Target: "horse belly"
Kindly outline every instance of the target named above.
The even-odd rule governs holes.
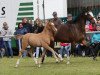
[[[36,47],[38,46],[39,48],[41,45],[41,43],[39,38],[37,37],[30,37],[29,40],[29,45]]]

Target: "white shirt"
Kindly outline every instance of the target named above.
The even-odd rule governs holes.
[[[4,37],[3,37],[3,41],[11,41],[11,36],[7,36],[10,35],[12,35],[12,31],[8,29],[9,30],[2,29],[1,32],[1,36],[6,36]]]

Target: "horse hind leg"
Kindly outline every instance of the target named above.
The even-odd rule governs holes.
[[[56,55],[57,54],[52,48],[47,45],[45,46],[44,47],[44,48],[52,52],[53,55],[56,60],[57,63],[58,61],[58,59]]]
[[[59,61],[63,61],[63,60],[62,56],[55,51],[56,56],[61,60]]]
[[[43,46],[45,49],[51,51],[53,55],[56,60],[57,63],[58,61],[58,59],[55,52],[52,48],[47,45]],[[41,61],[42,57],[39,61],[38,66],[39,67],[41,67]],[[45,51],[42,53],[44,53],[43,56],[45,55]]]
[[[19,51],[19,56],[16,63],[15,67],[17,68],[19,64],[20,60],[22,57],[22,53],[23,52]]]
[[[19,56],[16,63],[15,67],[17,68],[20,62],[21,57],[22,59],[22,54],[25,50],[28,44],[29,43],[22,43],[22,48],[23,49],[19,50]]]

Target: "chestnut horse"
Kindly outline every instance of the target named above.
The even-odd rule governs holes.
[[[67,23],[63,25],[58,25],[60,26],[57,31],[55,35],[55,41],[60,42],[66,42],[64,43],[68,42],[66,43],[72,43],[75,47],[75,43],[84,43],[82,44],[86,45],[85,36],[85,30],[86,20],[88,20],[92,23],[93,27],[95,27],[96,19],[94,17],[92,12],[90,11],[84,11],[80,14],[79,14],[77,18],[73,21],[67,22]],[[44,55],[42,57],[42,63],[44,59]],[[54,47],[54,43],[52,43],[53,45]],[[44,54],[46,53],[42,53]]]
[[[81,42],[85,39],[85,30],[86,20],[89,20],[93,25],[97,22],[96,21],[92,13],[93,12],[88,11],[86,12],[82,12],[74,21],[66,23],[65,25],[60,25],[60,26],[55,36],[55,41],[64,42],[74,43]]]
[[[26,47],[29,45],[32,47],[43,47],[47,50],[51,51],[53,53],[54,57],[56,60],[57,63],[58,61],[57,55],[60,59],[62,59],[58,56],[57,52],[56,54],[55,51],[48,45],[50,45],[50,41],[54,41],[54,35],[57,30],[53,23],[51,22],[47,22],[45,27],[44,30],[40,33],[36,34],[30,33],[26,33],[28,34],[23,35],[22,40],[22,48],[19,53],[19,59],[18,59],[15,67],[18,67],[20,59],[22,55],[22,52],[25,51]],[[33,58],[36,64],[38,64],[40,68],[40,62],[37,63],[37,61],[35,57],[34,56],[33,54]]]

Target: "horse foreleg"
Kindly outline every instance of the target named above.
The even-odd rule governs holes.
[[[22,48],[23,49],[19,50],[19,56],[17,60],[15,68],[16,67],[18,67],[21,57],[22,59],[22,54],[25,50],[28,44],[29,43],[26,43],[22,42]]]
[[[44,48],[52,52],[53,55],[56,60],[57,63],[58,61],[58,59],[55,52],[52,48],[47,45],[45,45]]]
[[[19,51],[19,58],[17,59],[16,66],[14,67],[18,67],[20,60],[22,57],[22,51],[23,50]]]
[[[61,60],[59,61],[63,61],[63,59],[61,55],[60,55],[55,51],[56,56]]]

